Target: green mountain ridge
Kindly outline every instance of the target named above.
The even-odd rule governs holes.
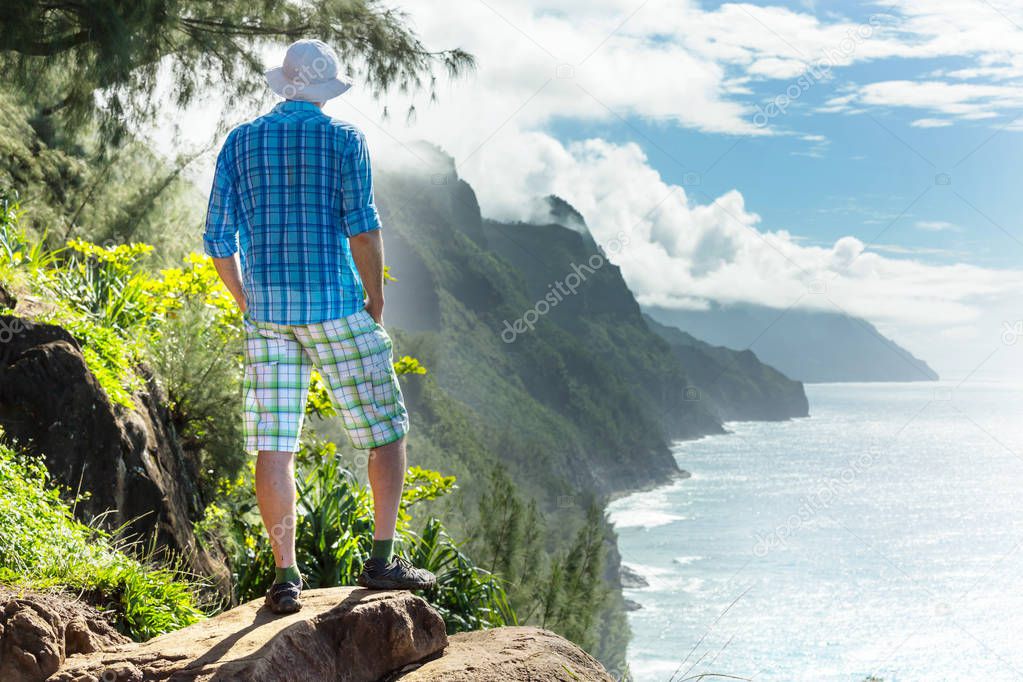
[[[808,402],[802,383],[791,380],[774,368],[761,362],[751,350],[738,351],[706,343],[679,329],[661,324],[649,316],[643,314],[648,326],[671,346],[677,359],[689,369],[694,381],[713,403],[716,415],[725,421],[771,421],[788,419],[794,416],[808,416]]]

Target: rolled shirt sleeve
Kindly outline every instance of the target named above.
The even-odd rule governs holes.
[[[364,134],[359,130],[349,137],[343,154],[341,167],[342,175],[342,228],[346,236],[351,237],[364,232],[380,229],[381,224],[374,198],[371,166]]]
[[[237,213],[237,198],[228,163],[229,157],[230,135],[218,156],[214,178],[209,201],[205,230],[203,239],[205,253],[211,257],[222,258],[232,257],[238,250],[237,235],[238,230]]]

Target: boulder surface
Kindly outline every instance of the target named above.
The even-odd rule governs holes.
[[[256,599],[208,620],[142,643],[121,644],[105,651],[69,657],[59,671],[47,678],[51,682],[120,682],[236,680],[250,682],[308,682],[316,679],[343,682],[371,682],[442,651],[447,644],[444,621],[423,599],[405,591],[372,591],[351,587],[308,590],[303,593],[303,609],[295,614],[278,616],[271,613]]]
[[[57,671],[68,656],[79,653],[91,653],[130,641],[114,629],[97,610],[60,593],[41,593],[0,586],[0,679],[4,682],[35,682],[46,678]]]
[[[461,633],[451,637],[447,648],[442,656],[420,665],[411,666],[388,679],[398,682],[561,682],[614,682],[612,678],[597,660],[572,643],[550,631],[534,627],[503,627],[494,629]]]

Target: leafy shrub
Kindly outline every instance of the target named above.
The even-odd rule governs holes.
[[[193,598],[195,582],[173,568],[157,566],[133,556],[134,545],[117,539],[114,535],[76,521],[68,504],[62,500],[59,491],[50,485],[45,467],[37,460],[20,454],[0,444],[0,581],[38,589],[61,586],[90,595],[90,600],[113,611],[119,629],[134,638],[142,640],[195,623],[204,616]]]
[[[373,515],[370,491],[343,465],[333,443],[305,444],[298,455],[296,474],[297,490],[296,559],[308,587],[353,585],[372,547]],[[455,478],[412,466],[407,473],[398,522],[398,552],[438,575],[438,585],[424,594],[443,616],[450,632],[516,623],[516,618],[509,605],[501,581],[491,573],[476,566],[446,531],[438,519],[430,517],[418,534],[412,529],[412,507],[450,494],[455,488]],[[230,552],[238,599],[243,601],[261,596],[274,577],[274,558],[252,494],[253,467],[251,463],[240,477],[222,486],[219,505],[208,507],[206,518],[196,527],[200,532],[224,538]]]
[[[127,244],[105,247],[73,239],[62,252],[64,256],[59,267],[49,269],[43,283],[53,298],[61,301],[71,309],[123,335],[127,335],[150,320],[155,307],[155,301],[148,288],[149,277],[139,268],[139,263],[152,251],[152,247],[144,244]]]
[[[233,332],[218,322],[219,311],[201,301],[187,300],[177,310],[166,314],[159,337],[150,341],[145,350],[145,356],[166,391],[171,414],[180,440],[187,450],[199,453],[206,499],[214,499],[212,487],[220,477],[233,478],[249,458],[242,446],[240,385],[242,372],[240,332]]]
[[[19,226],[21,219],[24,214],[18,202],[17,195],[0,189],[0,280],[10,283],[20,270],[33,274],[52,264],[59,253],[46,250],[42,241],[31,241]]]

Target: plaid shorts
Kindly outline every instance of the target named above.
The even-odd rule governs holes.
[[[247,451],[296,451],[304,417],[311,372],[314,365],[323,378],[354,447],[362,449],[378,447],[397,440],[408,432],[409,420],[392,361],[392,342],[384,329],[364,309],[343,318],[304,325],[289,325],[255,321],[245,318],[244,429]]]

